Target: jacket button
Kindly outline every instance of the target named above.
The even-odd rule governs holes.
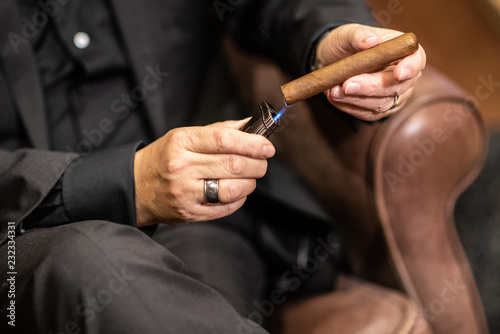
[[[88,34],[84,32],[78,32],[74,35],[73,40],[73,42],[75,46],[79,49],[84,49],[88,47],[90,43],[90,38]]]

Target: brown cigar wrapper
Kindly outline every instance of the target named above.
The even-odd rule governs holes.
[[[281,86],[281,90],[286,104],[290,105],[313,96],[333,87],[341,84],[349,78],[364,73],[371,73],[381,69],[388,65],[392,62],[403,58],[416,52],[419,46],[416,35],[412,33],[406,33],[395,38],[377,45],[370,49],[364,50],[301,77]]]

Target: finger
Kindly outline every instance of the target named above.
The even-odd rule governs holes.
[[[236,154],[257,159],[266,159],[272,157],[275,153],[275,148],[269,140],[262,136],[245,133],[236,129],[214,126],[208,126],[204,127],[194,127],[172,130],[170,133],[170,139],[172,142],[186,150],[196,153],[213,154]]]
[[[218,197],[221,204],[228,204],[239,201],[245,198],[249,195],[255,190],[256,186],[256,179],[218,179]],[[200,180],[199,184],[199,189],[197,198],[199,204],[207,203],[206,202],[204,190],[205,184],[205,180]]]
[[[344,50],[350,53],[350,54],[365,50],[375,46],[383,42],[384,40],[377,32],[376,30],[371,27],[363,25],[355,24],[349,24],[345,26],[346,32],[340,35],[344,38],[339,41],[344,45]]]
[[[255,190],[256,186],[256,179],[236,179],[232,180],[224,179],[219,179],[219,199],[221,203],[226,204],[240,201],[240,200],[245,198],[249,195]]]
[[[247,118],[240,120],[235,120],[219,122],[213,123],[206,126],[208,127],[225,127],[235,129],[240,129],[249,121],[251,117],[247,117]]]
[[[246,197],[236,201],[228,204],[214,205],[204,204],[200,204],[196,206],[197,218],[192,219],[191,221],[207,221],[214,220],[225,217],[233,213],[242,207],[246,200]]]
[[[171,223],[180,222],[178,223],[198,221],[205,221],[222,217],[230,214],[240,207],[245,201],[247,196],[255,189],[256,185],[255,179],[242,179],[234,180],[222,179],[218,181],[218,197],[221,204],[207,204],[205,196],[205,180],[200,179],[191,181],[179,183],[171,187],[170,193],[164,196],[162,200],[171,202],[172,208],[174,214],[170,217]]]
[[[204,192],[204,179],[196,183],[198,186],[198,194],[196,202],[191,207],[189,211],[189,217],[188,221],[194,222],[199,221],[206,221],[218,219],[230,215],[240,208],[244,203],[248,195],[255,189],[256,185],[255,180],[229,180],[221,179],[219,182],[219,201],[222,203],[214,205],[206,203]]]
[[[349,97],[341,102],[329,99],[332,105],[345,112],[362,120],[373,121],[386,117],[396,112],[402,108],[412,93],[413,88],[411,88],[401,95],[397,107],[392,108],[395,102],[394,96],[378,97]]]
[[[357,24],[346,24],[334,29],[327,37],[322,40],[318,46],[317,55],[320,63],[325,64],[329,64],[358,52],[372,47],[384,41],[382,39],[377,33],[376,30],[370,27]]]
[[[394,38],[402,34],[401,32],[389,29],[379,28],[356,24],[346,24],[335,29],[325,38],[323,39],[318,47],[317,55],[320,63],[325,65],[333,62],[357,52],[370,48],[380,43]],[[403,81],[414,77],[425,68],[426,60],[426,53],[420,45],[417,52],[401,60],[394,71],[394,75],[397,80]]]
[[[397,64],[394,70],[394,78],[400,81],[402,81],[415,78],[420,76],[422,71],[425,67],[426,63],[426,54],[423,48],[420,45],[419,48],[416,52],[411,55],[404,58]]]
[[[196,173],[202,177],[200,178],[215,178],[220,179],[225,178],[229,179],[246,178],[260,178],[264,176],[267,170],[267,160],[263,159],[255,159],[235,154],[226,154],[222,155],[216,154],[204,154],[202,155],[198,155],[196,165]]]
[[[354,117],[364,121],[378,121],[393,114],[398,110],[389,110],[383,113],[381,112],[376,112],[370,109],[365,109],[357,107],[350,105],[338,103],[338,104],[334,105],[339,109],[348,114]]]
[[[386,71],[369,74],[362,74],[351,78],[344,82],[341,87],[338,86],[331,89],[331,98],[341,101],[350,96],[384,97],[404,94],[409,89],[413,86],[419,77],[419,75],[411,79],[403,81],[399,81],[395,79],[392,70],[386,70]]]

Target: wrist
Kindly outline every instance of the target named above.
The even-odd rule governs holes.
[[[153,225],[151,222],[152,221],[150,211],[147,207],[146,203],[143,201],[148,191],[143,189],[146,183],[142,180],[141,176],[143,175],[141,172],[142,168],[141,159],[145,150],[143,148],[135,153],[134,162],[134,179],[135,203],[136,225],[138,228]]]
[[[322,41],[326,38],[333,29],[329,29],[323,33],[316,41],[313,45],[311,49],[309,60],[309,68],[310,72],[312,72],[321,68],[325,66],[324,65],[320,60],[318,57],[318,49],[321,42]]]

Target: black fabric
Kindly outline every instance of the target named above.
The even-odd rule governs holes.
[[[288,72],[295,76],[303,75],[309,72],[309,55],[315,41],[328,30],[343,24],[356,22],[365,24],[374,22],[364,1],[293,1],[281,0],[277,1],[257,0],[255,1],[243,1],[232,13],[223,13],[219,16],[237,37],[240,46],[246,50],[267,55],[273,58]],[[332,11],[333,5],[336,9]]]
[[[143,144],[135,143],[129,145],[101,151],[86,157],[81,157],[72,161],[66,170],[63,177],[58,182],[40,205],[23,221],[22,227],[25,231],[34,228],[50,227],[82,220],[101,219],[132,226],[136,226],[135,215],[135,203],[133,175],[134,158],[136,150]]]
[[[93,219],[100,219],[113,221],[117,223],[136,226],[135,217],[135,198],[133,170],[135,153],[140,143],[134,144],[98,152],[80,160],[73,161],[64,174],[63,185],[63,198],[70,221],[77,221]]]
[[[43,200],[60,178],[66,168],[73,160],[77,158],[75,154],[55,152],[48,152],[40,150],[24,149],[9,152],[4,150],[0,150],[0,174],[2,177],[0,184],[2,200],[0,208],[2,220],[0,245],[6,243],[8,227],[7,223],[14,222],[18,231],[22,220],[41,204]],[[45,182],[26,182],[27,175],[36,180],[42,180]],[[36,164],[32,163],[36,160]]]
[[[287,300],[306,295],[330,291],[334,288],[336,273],[336,263],[340,254],[340,244],[335,231],[308,216],[299,214],[282,204],[274,201],[261,202],[257,196],[250,196],[245,206],[232,215],[216,221],[177,226],[160,225],[153,236],[154,240],[164,245],[181,259],[186,265],[191,276],[205,283],[221,293],[243,316],[261,325],[265,326],[278,307]]]
[[[3,138],[4,142],[11,142],[10,147],[17,149],[25,147],[35,147],[42,150],[49,150],[47,123],[45,117],[42,90],[37,77],[37,68],[32,50],[28,38],[32,35],[24,25],[27,19],[20,15],[14,2],[10,1],[2,1],[0,5],[0,13],[2,13],[2,23],[0,27],[0,36],[2,36],[0,52],[2,73],[7,87],[8,95],[1,96],[8,101],[1,101],[2,113],[17,113],[16,117],[6,116],[3,120],[13,122],[7,125],[8,129],[19,127],[16,119],[20,118],[24,131],[11,133],[17,137]]]
[[[66,213],[63,200],[62,191],[62,179],[61,177],[36,209],[22,221],[19,227],[20,233],[24,233],[28,230],[35,228],[40,228],[57,226],[66,224],[70,221]]]
[[[2,120],[0,123],[0,147],[10,150],[14,150],[20,147],[29,147],[29,141],[25,132],[23,126],[19,117],[14,110],[13,100],[8,96],[11,94],[10,87],[8,87],[6,79],[5,65],[0,61],[0,98],[4,103],[2,106]]]
[[[262,328],[240,316],[236,310],[218,292],[188,275],[186,266],[175,256],[164,247],[134,228],[105,221],[86,221],[27,233],[17,238],[16,315],[15,328],[8,325],[6,315],[9,299],[0,297],[0,332],[5,333],[116,333],[130,334],[143,333],[266,333]],[[7,273],[6,263],[2,260],[0,267],[1,273]],[[243,244],[240,250],[248,249]],[[227,257],[235,255],[228,252]]]
[[[252,238],[235,229],[222,224],[204,222],[189,225],[179,226],[161,225],[153,236],[154,240],[163,245],[179,257],[186,266],[190,276],[210,286],[221,293],[241,315],[248,317],[255,309],[253,302],[263,299],[268,288],[268,269],[262,253]],[[213,250],[207,253],[207,249]]]
[[[123,94],[129,94],[133,86],[132,73],[122,44],[116,29],[115,21],[106,1],[100,0],[72,1],[60,7],[56,15],[45,15],[47,23],[36,28],[29,44],[33,51],[45,99],[45,109],[50,130],[49,137],[51,150],[73,151],[86,155],[103,148],[130,143],[132,141],[145,140],[150,141],[151,130],[146,127],[143,115],[141,119],[140,105],[137,105],[127,117],[122,119],[121,113],[113,113],[111,109],[112,103]],[[33,18],[46,12],[40,4],[50,2],[26,1],[20,3],[21,14],[28,18]],[[75,46],[73,39],[75,34],[84,32],[91,38],[88,47],[80,49]]]
[[[97,151],[136,140],[152,140],[145,126],[145,119],[141,116],[139,104],[123,120],[119,113],[112,113],[110,108],[113,100],[131,90],[132,84],[131,72],[107,1],[91,0],[86,2],[72,1],[57,9],[57,15],[45,15],[47,23],[35,30],[30,44],[33,50],[46,103],[46,110],[50,130],[49,135],[50,145],[53,150],[78,152],[82,157],[72,163],[64,177],[64,184],[52,190],[48,197],[23,223],[23,229],[54,226],[87,219],[104,219],[135,226],[133,170],[133,156],[138,145],[134,144],[135,150],[107,150],[105,154],[91,155],[92,151]],[[43,8],[50,8],[49,1],[42,2],[45,7],[41,7],[40,1],[30,1],[19,2],[20,13],[25,17],[37,17]],[[73,40],[74,34],[84,32],[90,36],[90,44],[84,49],[77,48]]]

